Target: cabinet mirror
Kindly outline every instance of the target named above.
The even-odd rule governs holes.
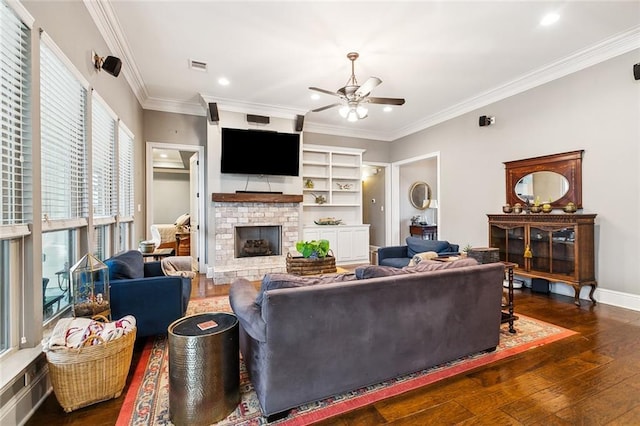
[[[517,197],[524,202],[534,203],[536,200],[540,202],[553,202],[563,197],[569,189],[569,181],[562,175],[552,171],[540,171],[527,174],[516,183],[515,190]]]
[[[583,150],[537,157],[521,160],[505,162],[506,184],[506,200],[508,204],[528,202],[533,204],[537,199],[540,203],[549,202],[555,208],[563,208],[568,202],[573,202],[577,208],[582,208],[581,190],[582,178],[581,162]]]
[[[410,201],[414,208],[421,210],[426,210],[429,206],[431,202],[431,189],[427,183],[418,181],[418,182],[413,183],[410,189],[409,194]]]

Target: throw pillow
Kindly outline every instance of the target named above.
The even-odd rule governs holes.
[[[284,288],[291,288],[317,285],[355,280],[356,278],[353,273],[337,274],[314,276],[301,276],[283,273],[271,273],[264,276],[261,283],[261,287],[256,298],[256,304],[261,305],[263,301],[265,291],[274,290]]]
[[[437,253],[432,251],[427,251],[429,252],[419,253],[415,255],[414,255],[407,266],[414,266],[421,262],[423,260],[429,260],[439,256],[438,255]]]
[[[109,280],[126,279],[133,279],[144,278],[144,263],[142,253],[137,250],[129,250],[116,255],[104,262],[109,269]]]
[[[445,262],[429,260],[425,260],[413,267],[405,267],[412,272],[424,272],[456,268],[468,266],[474,266],[479,264],[475,259],[471,258],[464,258],[449,262]]]
[[[408,257],[413,258],[416,254],[431,251],[438,253],[442,252],[447,250],[449,246],[449,241],[431,240],[425,240],[415,237],[408,237],[406,238]]]
[[[355,274],[356,278],[360,280],[365,279],[390,276],[406,274],[412,272],[407,270],[389,266],[371,265],[356,267]]]
[[[180,227],[188,225],[190,222],[190,217],[189,213],[185,213],[177,218],[175,222],[175,225]]]

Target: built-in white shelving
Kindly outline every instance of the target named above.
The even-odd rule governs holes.
[[[304,240],[321,239],[328,239],[338,264],[367,262],[369,247],[369,225],[362,224],[362,185],[361,178],[362,156],[365,150],[315,145],[303,145],[302,163],[303,191],[303,236]],[[315,225],[316,220],[329,217],[339,219],[344,223],[336,226],[326,225]],[[324,197],[325,202],[321,203],[316,202],[316,197]]]

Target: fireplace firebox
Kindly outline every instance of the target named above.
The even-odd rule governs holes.
[[[237,226],[235,229],[235,257],[238,258],[262,256],[277,256],[281,255],[281,238],[282,231],[281,226]]]

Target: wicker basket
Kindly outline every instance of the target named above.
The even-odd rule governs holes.
[[[314,258],[294,257],[289,253],[287,255],[286,262],[287,272],[291,274],[300,275],[314,275],[328,273],[335,273],[337,270],[335,262],[335,257],[332,255],[328,255],[323,258]]]
[[[55,396],[66,413],[96,403],[120,396],[125,385],[131,362],[136,334],[135,328],[127,334],[111,341],[91,346],[86,346],[76,349],[63,347],[47,350],[46,354],[50,376]],[[85,345],[96,337],[90,335],[85,341]]]

